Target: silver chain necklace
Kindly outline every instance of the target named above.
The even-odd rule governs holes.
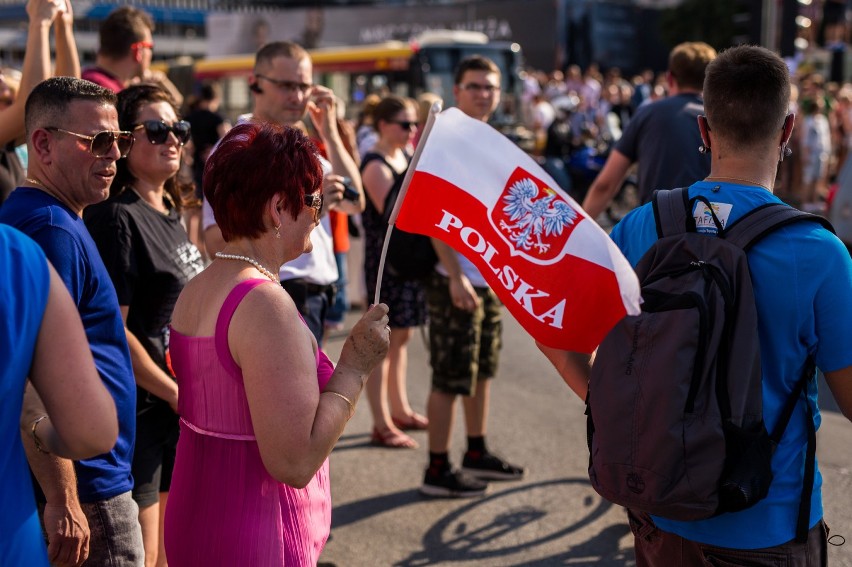
[[[215,257],[221,259],[243,261],[252,265],[265,276],[274,283],[280,283],[278,278],[272,272],[267,269],[258,261],[250,257],[241,255],[227,254],[220,252],[215,253]]]

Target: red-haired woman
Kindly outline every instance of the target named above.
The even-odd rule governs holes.
[[[187,285],[174,308],[171,337],[172,361],[180,388],[181,431],[169,504],[166,513],[166,547],[169,564],[175,567],[216,565],[289,566],[315,566],[330,530],[329,454],[351,416],[366,378],[388,351],[387,306],[373,306],[353,328],[345,343],[336,369],[319,347],[288,294],[281,288],[277,276],[280,265],[311,249],[310,232],[317,226],[322,202],[322,174],[315,147],[299,130],[270,124],[241,124],[226,134],[204,168],[204,191],[227,244],[208,268]]]

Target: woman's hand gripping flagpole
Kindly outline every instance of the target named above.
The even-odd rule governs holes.
[[[425,146],[430,132],[437,116],[442,111],[442,101],[439,100],[432,104],[425,127],[408,168],[397,198],[388,221],[388,226],[381,253],[376,286],[376,290],[373,302],[374,305],[378,305],[380,296],[386,257],[391,235],[395,225],[399,210],[404,199],[421,154]]]

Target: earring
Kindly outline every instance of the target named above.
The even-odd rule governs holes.
[[[710,153],[710,147],[703,144],[698,147],[698,149],[699,153],[703,155],[704,154]]]
[[[788,147],[786,143],[782,143],[780,148],[779,155],[779,163],[783,161],[785,157],[789,157],[793,153],[791,148]]]
[[[279,224],[279,225],[274,227],[275,233],[275,237],[279,239],[281,238],[280,231],[280,229],[281,225]]]

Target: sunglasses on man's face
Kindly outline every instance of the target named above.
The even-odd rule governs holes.
[[[125,131],[100,131],[91,136],[77,133],[56,127],[46,127],[45,130],[71,135],[90,142],[89,147],[89,152],[97,158],[102,158],[107,156],[112,150],[113,144],[117,145],[121,158],[126,157],[132,147],[134,140],[131,132]]]
[[[134,127],[134,131],[144,127],[148,139],[151,144],[158,145],[166,143],[169,133],[172,132],[181,146],[185,145],[189,141],[191,132],[191,127],[189,122],[183,120],[177,121],[170,125],[161,120],[146,120]]]

